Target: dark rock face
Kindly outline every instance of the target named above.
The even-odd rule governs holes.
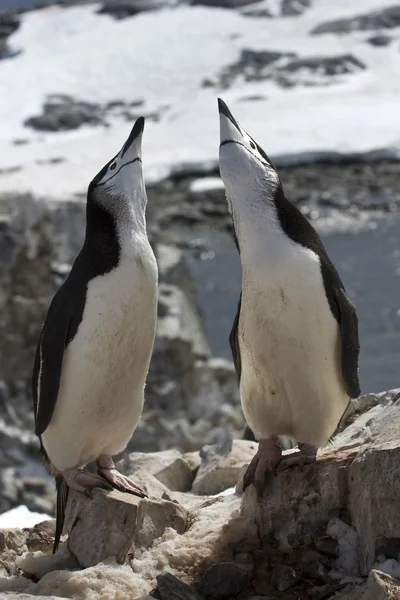
[[[277,51],[264,50],[260,51],[249,49],[243,49],[240,56],[239,60],[235,63],[225,68],[221,73],[219,79],[219,84],[224,88],[228,88],[237,77],[242,76],[247,81],[257,81],[271,78],[276,65],[284,63],[285,59],[289,59],[296,56],[294,52],[285,53]]]
[[[204,598],[190,586],[182,582],[176,577],[170,573],[163,573],[157,576],[158,589],[157,590],[161,600],[204,600]]]
[[[365,65],[355,57],[349,54],[330,57],[297,57],[295,53],[284,53],[273,51],[257,51],[249,49],[244,49],[237,63],[229,66],[222,71],[218,84],[225,88],[230,86],[237,77],[243,77],[247,81],[271,80],[283,87],[291,87],[297,85],[326,85],[334,82],[334,77],[359,71],[365,69]]]
[[[230,8],[234,9],[243,6],[256,3],[259,0],[192,0],[191,5],[201,5],[215,7],[226,8]]]
[[[389,36],[385,34],[378,34],[367,39],[367,42],[373,46],[380,47],[384,47],[388,46],[392,42],[392,38]]]
[[[311,0],[282,0],[281,7],[281,16],[296,16],[302,14],[305,10],[311,6]]]
[[[42,115],[34,116],[27,119],[24,124],[27,126],[39,131],[49,131],[53,132],[76,129],[83,125],[98,125],[103,123],[100,105],[74,100],[70,96],[60,95],[50,96],[47,102],[43,106],[43,111]]]
[[[200,590],[209,600],[218,600],[226,598],[232,598],[241,592],[246,586],[250,579],[250,574],[249,570],[233,562],[223,562],[212,565],[204,573],[200,586]]]
[[[5,14],[0,14],[0,59],[5,58],[12,56],[12,54],[9,50],[7,44],[8,38],[19,28],[20,22],[18,18],[14,16]]]
[[[400,25],[400,5],[395,5],[375,11],[349,18],[340,19],[327,22],[319,25],[311,31],[311,34],[321,34],[328,33],[343,34],[350,33],[354,31],[369,31],[379,29],[391,29]]]
[[[104,2],[98,11],[98,14],[106,14],[111,16],[118,20],[134,16],[144,11],[155,10],[162,8],[170,4],[169,0],[109,0]]]
[[[277,83],[284,87],[289,87],[301,84],[310,86],[315,85],[325,85],[331,82],[330,78],[340,75],[353,73],[366,68],[364,64],[352,55],[342,55],[334,57],[323,57],[301,58],[292,61],[277,70],[276,79]]]
[[[99,125],[107,126],[107,117],[111,116],[120,118],[128,122],[132,122],[140,116],[145,116],[145,118],[154,121],[159,119],[159,113],[151,113],[144,111],[142,107],[144,103],[140,98],[130,103],[126,103],[120,100],[111,101],[104,105],[95,104],[77,100],[67,95],[51,95],[43,106],[43,111],[41,115],[30,117],[25,121],[25,125],[39,131],[55,132],[76,129],[84,125],[98,126]]]

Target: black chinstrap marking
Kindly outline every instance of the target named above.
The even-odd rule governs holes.
[[[220,144],[220,148],[225,145],[230,144],[236,144],[243,147],[249,154],[257,160],[264,166],[270,166],[273,168],[271,164],[263,161],[252,152],[241,142],[240,142],[233,140],[225,140]]]
[[[132,164],[136,162],[142,162],[140,158],[141,157],[136,157],[136,158],[128,162],[123,164],[114,175],[107,179],[105,182],[97,184],[93,187],[99,187],[104,185],[119,174],[122,169],[130,164]]]

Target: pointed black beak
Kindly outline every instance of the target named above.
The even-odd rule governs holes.
[[[143,132],[144,128],[145,121],[144,117],[139,117],[136,121],[127,140],[124,145],[121,154],[121,158],[123,157],[126,152],[139,135]]]
[[[225,103],[222,99],[218,98],[218,105],[219,113],[227,117],[240,133],[242,135],[241,129],[240,128],[237,122],[231,113],[229,109]]]

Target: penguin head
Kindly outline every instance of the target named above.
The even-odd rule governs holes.
[[[251,196],[265,195],[273,198],[276,189],[280,186],[279,176],[274,166],[268,156],[252,137],[247,134],[233,116],[227,106],[222,100],[218,99],[220,126],[220,139],[219,160],[220,172],[226,189],[229,209],[232,213],[232,204],[234,197],[247,199]]]
[[[88,200],[93,200],[111,212],[116,213],[123,204],[127,201],[135,207],[146,202],[146,194],[143,180],[142,163],[142,136],[145,122],[143,117],[139,117],[136,121],[127,140],[117,155],[104,166],[89,184],[88,193]]]

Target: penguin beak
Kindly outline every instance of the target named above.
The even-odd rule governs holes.
[[[227,142],[243,142],[243,135],[240,126],[236,120],[231,113],[229,109],[225,103],[222,99],[218,98],[218,104],[220,123],[220,141],[221,145]]]
[[[144,128],[145,120],[143,117],[139,117],[136,121],[131,131],[129,136],[119,154],[120,159],[124,158],[124,164],[133,160],[138,157],[141,157],[141,148],[142,136]]]

